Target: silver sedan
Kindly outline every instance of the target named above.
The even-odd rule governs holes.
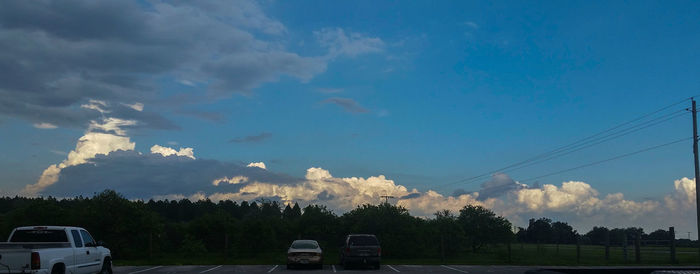
[[[323,262],[323,257],[322,250],[319,245],[317,241],[313,240],[295,240],[291,245],[287,252],[287,268],[289,269],[295,266],[308,265],[312,265],[318,268],[322,268]]]

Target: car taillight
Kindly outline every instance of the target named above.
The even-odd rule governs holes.
[[[40,257],[38,252],[32,252],[31,255],[31,270],[40,269]]]
[[[378,256],[381,256],[381,248],[378,248],[378,252],[377,250],[378,253]]]
[[[345,249],[346,254],[347,253],[350,253],[350,248],[349,247]]]

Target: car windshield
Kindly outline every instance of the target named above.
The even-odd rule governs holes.
[[[350,246],[374,246],[379,245],[378,241],[375,237],[371,236],[351,236],[349,242]]]
[[[18,230],[11,236],[10,242],[68,242],[68,240],[65,231],[61,230]]]
[[[315,242],[307,241],[296,241],[294,242],[293,242],[291,247],[295,249],[314,249],[318,248],[318,246]]]

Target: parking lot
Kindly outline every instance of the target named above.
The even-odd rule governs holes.
[[[322,269],[294,269],[288,270],[285,265],[194,265],[190,266],[128,266],[114,267],[114,274],[200,274],[231,273],[277,273],[281,272],[294,273],[523,273],[528,270],[534,270],[538,268],[527,266],[483,266],[461,265],[382,265],[379,270],[355,268],[346,271],[342,266],[334,265],[324,265]]]

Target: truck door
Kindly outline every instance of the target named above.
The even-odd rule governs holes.
[[[86,248],[86,263],[84,267],[87,271],[82,273],[96,273],[100,271],[101,265],[101,254],[97,247],[96,248],[96,243],[89,233],[85,230],[79,230],[82,237],[84,244]]]
[[[86,266],[88,263],[88,248],[84,246],[80,233],[77,229],[73,229],[70,231],[72,236],[75,249],[73,253],[73,260],[66,262],[67,266],[66,267],[67,273],[71,273],[80,274],[87,273]],[[69,270],[72,269],[72,271]]]

